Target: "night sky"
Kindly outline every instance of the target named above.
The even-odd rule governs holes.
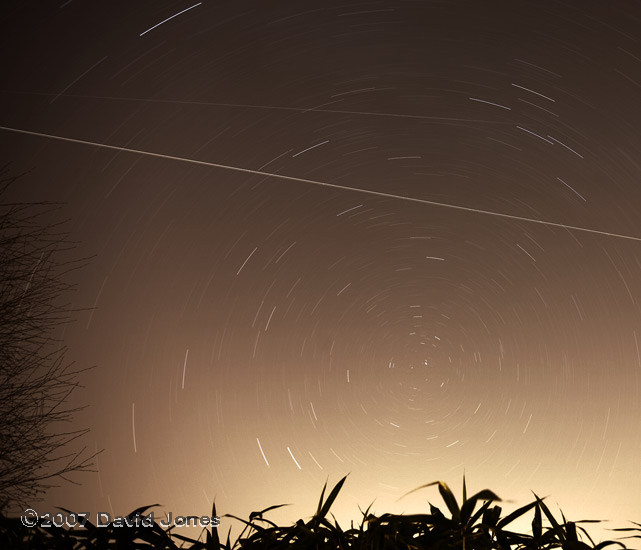
[[[471,491],[490,488],[506,500],[509,511],[532,500],[531,489],[571,519],[609,519],[614,528],[641,517],[641,4],[633,1],[223,1],[58,2],[5,2],[2,6],[0,147],[13,175],[29,171],[12,190],[11,199],[62,201],[79,256],[97,255],[77,276],[73,307],[86,308],[61,335],[78,366],[92,366],[72,403],[90,405],[76,417],[76,428],[91,427],[83,442],[97,457],[97,471],[51,492],[40,508],[123,514],[156,501],[175,514],[208,514],[215,497],[219,514],[240,515],[281,503],[294,504],[267,517],[288,523],[313,514],[323,485],[351,474],[333,510],[341,525],[375,500],[374,512],[418,512],[442,501],[434,488],[396,500],[421,484],[443,479],[459,494],[464,471]],[[223,534],[235,522],[222,519]]]

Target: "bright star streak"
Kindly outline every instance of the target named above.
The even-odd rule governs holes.
[[[182,389],[184,389],[185,382],[185,378],[186,368],[188,356],[189,349],[187,349],[184,361],[183,373],[182,378]]]
[[[260,442],[258,438],[256,438],[260,451],[268,467],[269,467],[269,463],[265,455]]]
[[[291,457],[297,466],[298,468],[302,470],[301,466],[299,464],[296,460],[292,453],[292,452],[288,446],[287,449],[288,450]]]
[[[142,33],[138,36],[142,36],[166,22],[192,9],[202,4],[202,2],[200,2],[196,4],[179,12],[168,18],[153,26]]]

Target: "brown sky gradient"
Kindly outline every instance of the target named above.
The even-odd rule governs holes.
[[[14,174],[30,170],[13,192],[19,199],[64,201],[79,254],[98,254],[81,275],[73,305],[90,308],[63,335],[79,365],[98,365],[74,399],[91,405],[77,420],[92,431],[84,443],[100,450],[99,472],[51,493],[42,507],[122,513],[157,501],[176,514],[207,513],[215,496],[219,512],[240,515],[278,503],[296,504],[271,517],[288,521],[312,514],[322,486],[352,472],[333,512],[344,522],[376,498],[375,511],[415,511],[440,500],[434,491],[395,500],[418,485],[442,478],[458,490],[465,470],[472,491],[488,487],[517,506],[531,500],[530,489],[560,505],[569,519],[608,518],[614,528],[641,519],[641,241],[585,232],[2,130],[0,146]],[[58,2],[51,4],[12,2],[3,8],[1,126],[522,217],[640,238],[641,7],[634,2],[383,2],[213,2],[208,0],[140,36],[145,31],[197,2]]]

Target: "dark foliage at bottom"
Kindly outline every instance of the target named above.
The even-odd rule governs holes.
[[[158,522],[128,527],[107,526],[103,527],[86,522],[84,527],[69,528],[55,527],[25,527],[19,518],[0,516],[0,550],[104,550],[108,549],[127,550],[170,550],[182,548],[192,550],[276,550],[286,548],[293,550],[543,550],[559,548],[563,550],[598,550],[611,546],[632,550],[620,541],[609,540],[595,544],[581,524],[598,521],[568,522],[562,512],[560,522],[537,494],[534,501],[504,516],[501,507],[495,504],[500,498],[487,489],[468,497],[464,478],[462,501],[460,505],[445,482],[433,482],[414,490],[436,485],[448,511],[449,517],[431,503],[429,513],[408,515],[384,514],[378,517],[366,510],[359,526],[343,530],[336,521],[330,522],[327,516],[345,481],[345,476],[325,498],[326,484],[323,489],[316,512],[308,522],[301,519],[291,526],[281,527],[263,517],[266,513],[284,505],[271,506],[259,512],[252,512],[248,520],[229,515],[222,516],[240,521],[245,527],[235,542],[231,543],[228,532],[226,542],[221,542],[216,527],[205,528],[197,540],[171,532],[173,528],[163,529]],[[521,534],[508,529],[508,525],[526,514],[533,514],[531,534]],[[613,530],[630,533],[625,539],[641,539],[641,523],[633,523],[631,527]],[[137,509],[127,516],[133,523],[152,507],[148,506]],[[211,515],[216,516],[215,503]]]

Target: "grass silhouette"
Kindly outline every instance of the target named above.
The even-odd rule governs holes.
[[[399,550],[544,550],[559,548],[563,550],[598,550],[610,546],[628,549],[620,540],[609,540],[595,544],[581,523],[596,523],[600,520],[567,521],[564,515],[558,520],[540,497],[534,494],[535,500],[502,517],[503,509],[496,503],[502,500],[488,488],[468,497],[464,476],[462,501],[460,505],[446,483],[439,481],[420,486],[407,494],[436,485],[445,505],[447,515],[434,505],[429,504],[429,513],[405,515],[384,514],[379,517],[369,513],[371,505],[364,512],[360,525],[343,530],[334,517],[332,522],[327,518],[331,508],[346,480],[346,475],[334,487],[325,500],[326,484],[323,488],[316,512],[308,521],[299,520],[291,526],[279,526],[264,517],[266,513],[285,505],[275,505],[251,514],[247,520],[228,514],[221,517],[233,518],[245,525],[235,542],[230,541],[230,528],[225,543],[221,541],[216,527],[204,528],[198,540],[173,533],[171,527],[164,529],[158,522],[130,527],[97,526],[87,521],[83,527],[66,528],[51,526],[24,527],[19,518],[11,518],[0,515],[0,548],[20,550],[104,550],[108,549],[129,550],[139,549],[238,550]],[[508,528],[512,521],[532,513],[532,534],[517,533]],[[633,526],[613,530],[632,534],[625,539],[641,539],[641,523],[632,522]],[[126,517],[133,522],[156,505],[137,508]],[[214,502],[211,516],[217,516]]]

